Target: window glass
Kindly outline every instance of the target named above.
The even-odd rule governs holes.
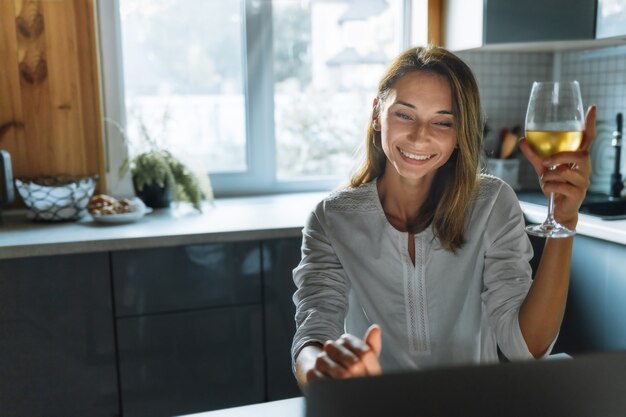
[[[148,146],[142,138],[142,131],[148,132],[151,138],[189,163],[197,163],[210,172],[235,172],[246,170],[245,98],[243,89],[242,6],[241,1],[205,0],[120,0],[120,5],[127,129],[131,142],[130,151],[133,155]]]
[[[279,180],[319,177],[347,177],[353,167],[354,153],[363,140],[378,81],[389,61],[400,52],[402,20],[402,0],[308,0],[274,0],[272,4],[273,11],[275,128],[277,175]]]

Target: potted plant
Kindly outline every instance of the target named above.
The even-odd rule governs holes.
[[[196,210],[202,211],[201,204],[203,200],[212,200],[213,196],[207,175],[206,181],[202,181],[183,163],[170,152],[162,147],[151,133],[142,118],[138,118],[140,136],[143,143],[140,151],[125,159],[119,169],[118,174],[121,178],[130,170],[133,185],[136,195],[148,206],[154,208],[161,208],[168,207],[172,201],[189,201]],[[120,132],[127,143],[132,144],[123,128],[115,122],[109,120]],[[164,116],[164,122],[168,118]]]

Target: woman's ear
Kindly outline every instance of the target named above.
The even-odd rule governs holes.
[[[375,131],[380,131],[379,110],[379,102],[378,98],[374,98],[373,102],[372,119],[372,126]]]

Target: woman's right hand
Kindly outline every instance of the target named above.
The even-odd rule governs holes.
[[[381,368],[378,359],[382,348],[381,331],[379,325],[371,325],[362,340],[350,334],[345,334],[336,340],[326,342],[316,358],[313,367],[306,372],[307,381],[325,378],[332,378],[337,379],[381,375]]]

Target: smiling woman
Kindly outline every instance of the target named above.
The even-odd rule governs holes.
[[[411,48],[394,59],[379,84],[364,145],[364,159],[349,185],[324,198],[311,213],[303,231],[302,260],[294,272],[297,329],[292,346],[295,374],[301,386],[319,378],[346,378],[456,364],[496,363],[502,355],[509,360],[540,358],[550,353],[562,321],[568,285],[572,245],[571,238],[547,242],[535,278],[531,280],[532,249],[524,228],[524,219],[514,191],[498,178],[482,175],[479,166],[482,144],[483,120],[477,83],[469,67],[455,55],[440,47]],[[576,189],[577,193],[562,193],[569,204],[581,204],[573,195],[586,189],[582,181],[565,178],[559,185]],[[559,153],[566,162],[590,163],[588,153]],[[586,138],[593,137],[593,111],[587,121]],[[541,175],[540,161],[529,158]]]

